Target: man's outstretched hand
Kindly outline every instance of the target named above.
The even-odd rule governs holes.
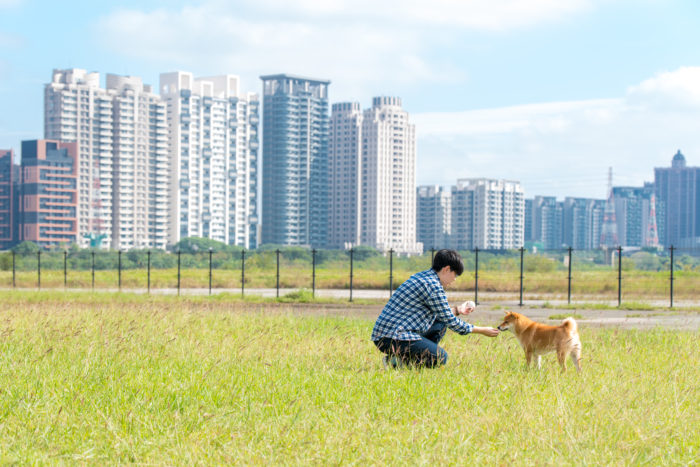
[[[488,337],[494,337],[499,336],[500,332],[498,329],[490,327],[478,327],[474,326],[472,330],[473,333],[481,334]]]

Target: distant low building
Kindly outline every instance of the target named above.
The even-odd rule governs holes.
[[[78,174],[78,143],[63,143],[53,140],[33,140],[22,142],[19,188],[20,224],[19,241],[31,241],[43,248],[65,247],[78,242],[78,221],[77,216],[78,194],[77,186]]]
[[[456,185],[452,190],[452,231],[451,236],[453,248],[463,250],[477,247],[481,249],[513,249],[522,247],[524,243],[525,206],[524,193],[519,182],[515,181],[476,178],[458,180]]]
[[[417,206],[416,223],[417,241],[423,243],[425,250],[445,248],[450,245],[452,210],[452,197],[450,192],[440,186],[434,185],[427,185],[417,187],[417,197],[416,202]]]

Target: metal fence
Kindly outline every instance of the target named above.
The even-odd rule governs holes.
[[[182,280],[183,266],[191,270],[208,270],[208,294],[212,294],[214,274],[224,270],[240,270],[240,293],[245,296],[247,255],[274,254],[275,262],[275,281],[276,297],[280,296],[280,267],[285,251],[279,249],[263,251],[242,249],[238,252],[215,252],[210,248],[209,251],[192,253],[174,252],[106,252],[85,250],[50,252],[39,250],[34,253],[19,254],[14,251],[5,253],[0,263],[0,270],[12,271],[10,287],[18,288],[17,275],[20,270],[24,273],[36,271],[36,288],[42,289],[42,271],[62,271],[64,288],[68,288],[69,276],[77,271],[90,271],[90,286],[94,291],[96,270],[102,274],[115,275],[117,288],[121,291],[123,287],[123,273],[130,270],[139,271],[145,269],[144,283],[147,293],[151,292],[151,274],[153,269],[176,269],[176,282],[172,284],[179,296],[183,287]],[[506,251],[482,250],[477,248],[465,254],[465,268],[472,267],[474,301],[479,304],[480,282],[480,254],[497,254],[518,265],[518,305],[522,306],[528,277],[526,267],[528,263],[542,254],[557,255],[564,258],[567,304],[572,303],[572,286],[575,282],[574,266],[576,262],[573,249],[548,250],[535,255],[524,248]],[[622,305],[624,271],[623,266],[623,247],[619,247],[602,253],[608,255],[609,270],[616,274],[616,297],[618,306]],[[697,250],[676,248],[671,246],[666,257],[668,262],[668,298],[670,307],[674,306],[674,284],[678,274],[674,257],[678,251],[695,254]],[[354,249],[346,250],[349,301],[353,302],[353,296],[356,262]],[[313,297],[317,294],[317,254],[319,250],[311,249],[311,272],[308,283]],[[388,282],[388,296],[392,294],[395,288],[394,250],[387,252]],[[425,252],[425,268],[431,265],[437,249],[431,249],[429,262]],[[153,264],[152,257],[157,257],[157,264]]]

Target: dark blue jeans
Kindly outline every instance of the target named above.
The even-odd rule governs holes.
[[[378,349],[389,356],[395,356],[404,362],[417,366],[431,368],[437,366],[446,364],[449,356],[445,350],[437,345],[446,333],[446,324],[436,322],[426,333],[422,334],[420,340],[410,341],[395,340],[390,338],[381,338],[374,342]]]

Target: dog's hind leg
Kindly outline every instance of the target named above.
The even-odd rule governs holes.
[[[557,355],[559,363],[560,364],[562,373],[566,372],[566,365],[567,351],[563,349],[559,349],[558,351],[557,349]]]
[[[528,348],[524,349],[526,358],[526,368],[529,369],[532,361],[533,351],[530,349],[526,349]]]
[[[580,364],[581,356],[581,347],[580,345],[573,347],[571,354],[571,358],[574,365],[578,373],[582,372],[581,371],[581,362]]]
[[[538,354],[536,357],[536,363],[538,371],[540,368],[541,370],[541,359],[542,359],[541,355]]]

